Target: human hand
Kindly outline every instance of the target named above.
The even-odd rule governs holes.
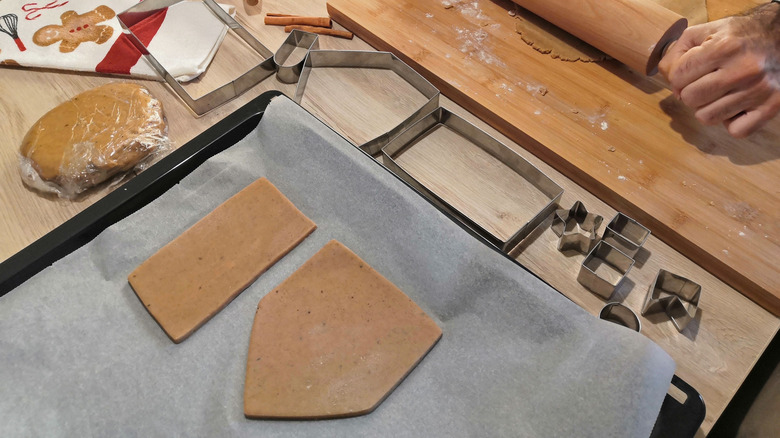
[[[702,124],[711,125],[723,123],[733,137],[742,138],[759,129],[780,111],[780,3],[771,3],[755,8],[746,14],[690,27],[682,35],[679,40],[669,48],[659,64],[659,70],[668,81],[676,97],[695,110],[695,116]]]

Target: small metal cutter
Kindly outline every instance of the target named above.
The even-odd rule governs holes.
[[[584,205],[581,201],[576,201],[569,210],[562,209],[558,209],[553,216],[551,227],[554,233],[559,236],[558,251],[564,251],[573,249],[578,251],[583,254],[587,254],[595,244],[598,239],[597,231],[603,219],[601,216],[589,213]]]
[[[285,63],[296,48],[304,48],[308,51],[317,50],[319,46],[318,39],[318,35],[296,29],[293,29],[273,57],[274,62],[277,66],[277,77],[282,83],[291,84],[299,80],[307,56],[303,56],[299,62],[289,65],[285,65]]]
[[[295,103],[301,104],[311,70],[315,68],[337,67],[342,68],[369,68],[391,70],[406,81],[427,98],[427,102],[397,126],[389,131],[358,146],[361,150],[373,156],[377,155],[385,145],[424,116],[439,107],[439,90],[418,73],[392,53],[388,52],[325,50],[310,50],[307,54],[294,96]]]
[[[657,275],[655,281],[649,288],[642,311],[642,315],[665,311],[677,329],[680,333],[695,316],[697,311],[701,293],[701,286],[683,277],[661,269]]]
[[[633,259],[608,243],[602,239],[590,252],[583,261],[577,278],[578,282],[590,290],[603,298],[608,299],[614,292],[625,278],[634,263]]]
[[[633,258],[639,250],[651,233],[650,230],[645,227],[638,222],[622,213],[617,213],[606,227],[602,239],[606,241],[624,253]]]
[[[641,324],[637,315],[628,307],[618,302],[610,302],[603,307],[599,314],[600,319],[612,322],[626,327],[637,332],[641,332]]]
[[[244,73],[236,79],[217,88],[197,99],[193,98],[179,82],[167,71],[133,32],[131,28],[145,19],[162,11],[166,8],[181,2],[183,0],[145,0],[116,15],[122,31],[161,77],[198,117],[240,95],[266,78],[272,75],[276,70],[272,52],[264,46],[213,0],[201,0],[204,5],[210,9],[217,19],[226,25],[254,50],[264,58],[262,62]]]

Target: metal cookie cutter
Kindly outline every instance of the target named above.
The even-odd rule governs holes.
[[[701,293],[701,286],[683,277],[661,269],[657,275],[655,281],[649,288],[642,311],[642,315],[665,311],[677,329],[681,333],[695,316],[697,311]]]
[[[441,208],[450,213],[493,245],[505,252],[513,248],[542,222],[553,211],[564,190],[537,168],[514,151],[471,123],[443,108],[439,108],[427,115],[395,138],[382,149],[382,159],[384,165]],[[409,173],[396,161],[396,157],[435,130],[442,127],[452,131],[472,144],[486,152],[530,183],[545,196],[547,201],[535,215],[508,238],[503,238],[489,231],[469,217],[458,210],[419,181]]]
[[[290,84],[298,82],[307,56],[303,56],[299,62],[293,64],[287,65],[285,63],[296,48],[303,48],[309,51],[318,49],[318,35],[296,29],[293,29],[273,57],[274,62],[277,66],[277,78],[284,83]]]
[[[604,232],[602,239],[614,246],[624,253],[633,258],[639,250],[651,233],[650,230],[645,227],[638,222],[622,213],[617,213],[607,226]]]
[[[262,62],[232,81],[227,83],[197,99],[193,98],[153,55],[133,32],[131,28],[142,21],[182,1],[183,0],[145,0],[117,15],[123,33],[166,82],[198,117],[240,95],[272,74],[276,71],[272,52],[264,46],[216,3],[212,0],[201,0],[204,5],[224,24],[264,58]]]
[[[583,261],[577,278],[578,282],[590,290],[603,298],[608,299],[614,292],[625,278],[634,263],[633,259],[608,243],[602,239],[591,251]]]
[[[296,103],[301,104],[308,79],[313,68],[337,67],[344,68],[369,68],[391,70],[411,85],[428,99],[426,103],[394,128],[359,146],[363,151],[373,156],[377,155],[387,143],[422,117],[438,107],[440,91],[428,81],[393,54],[389,52],[355,51],[323,50],[311,50],[306,57],[294,97]]]
[[[584,204],[580,201],[576,201],[569,210],[561,209],[556,210],[551,226],[554,233],[559,236],[558,251],[564,251],[573,249],[578,251],[583,254],[587,254],[595,244],[598,238],[597,231],[603,220],[601,216],[589,213]]]
[[[605,320],[624,326],[637,332],[641,332],[641,324],[637,315],[628,307],[618,302],[610,302],[603,307],[599,314],[600,319]]]

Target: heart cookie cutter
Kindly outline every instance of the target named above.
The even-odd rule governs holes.
[[[663,311],[667,314],[678,331],[682,332],[695,316],[697,312],[701,294],[701,286],[693,281],[665,270],[660,269],[646,296],[641,315]]]

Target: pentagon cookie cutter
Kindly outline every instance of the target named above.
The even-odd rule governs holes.
[[[627,255],[633,258],[642,246],[651,233],[648,229],[635,220],[622,213],[618,212],[609,223],[605,229],[602,239],[606,241]]]
[[[360,145],[360,149],[373,156],[379,154],[382,148],[400,133],[404,131],[425,115],[436,109],[439,105],[439,90],[395,55],[389,52],[326,50],[311,50],[306,57],[293,100],[297,103],[301,104],[312,68],[334,67],[347,68],[368,68],[389,70],[394,72],[427,98],[427,102],[404,120],[396,127]]]
[[[440,107],[418,121],[387,144],[382,150],[382,161],[385,166],[408,183],[435,204],[452,215],[501,251],[507,252],[513,248],[550,215],[563,193],[563,189],[545,174],[507,146],[469,122],[444,108]],[[530,183],[545,196],[546,204],[529,220],[510,236],[501,237],[482,226],[435,193],[404,169],[396,160],[397,155],[402,153],[434,130],[441,127],[445,127],[484,151]]]
[[[269,76],[276,72],[276,66],[273,59],[273,53],[255,38],[232,17],[227,13],[213,0],[200,0],[215,16],[254,50],[263,57],[264,61],[245,72],[241,76],[198,98],[193,98],[186,90],[166,69],[154,56],[131,29],[135,25],[156,14],[161,13],[167,8],[181,2],[183,0],[145,0],[117,15],[123,33],[179,97],[196,115],[200,116],[240,95]]]
[[[679,332],[683,331],[697,313],[701,292],[700,285],[684,277],[674,274],[663,269],[660,269],[646,296],[642,311],[642,315],[664,311],[669,317]]]
[[[609,321],[626,327],[637,332],[641,332],[641,323],[637,315],[628,307],[618,302],[610,302],[603,307],[599,314],[600,319]]]
[[[572,249],[584,254],[588,254],[598,240],[597,231],[603,220],[601,216],[590,213],[581,201],[576,201],[569,210],[563,209],[556,210],[552,220],[551,228],[555,234],[559,236],[558,251],[564,251]]]
[[[305,63],[306,57],[305,55],[299,62],[291,64],[285,64],[296,48],[302,48],[308,51],[317,50],[319,46],[318,35],[296,29],[290,32],[288,36],[280,47],[275,53],[273,57],[274,62],[277,66],[277,78],[282,82],[288,84],[296,83],[299,79]]]
[[[602,240],[593,248],[583,261],[577,278],[578,282],[593,292],[605,299],[609,298],[619,286],[626,277],[634,263],[633,259],[607,242]]]

